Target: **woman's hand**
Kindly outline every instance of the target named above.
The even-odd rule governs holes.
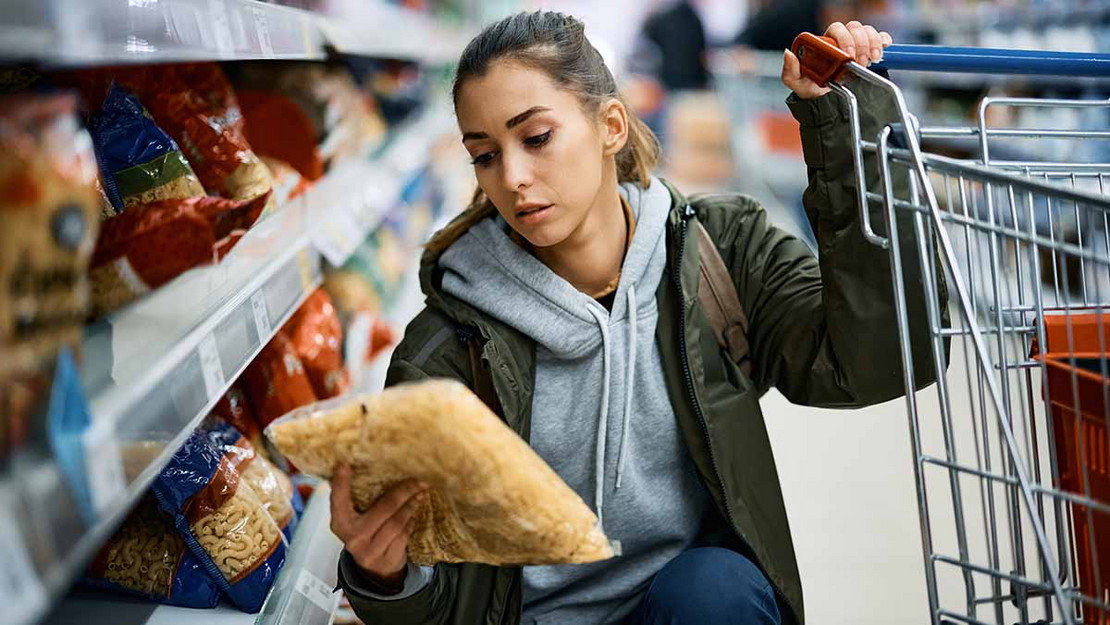
[[[427,501],[427,484],[414,480],[406,480],[383,494],[361,515],[354,509],[351,498],[351,469],[344,465],[337,468],[331,483],[331,530],[342,542],[357,564],[374,580],[391,589],[403,585],[407,562],[407,543],[412,531],[412,519],[419,505]]]
[[[826,29],[825,35],[836,40],[836,45],[853,57],[856,62],[865,67],[871,63],[880,61],[882,57],[882,49],[892,44],[892,37],[887,33],[878,31],[870,25],[864,25],[857,21],[851,21],[846,24],[835,22]],[[785,50],[781,77],[784,84],[802,99],[810,99],[821,96],[829,92],[828,87],[820,87],[810,79],[802,76],[799,60],[791,50]]]

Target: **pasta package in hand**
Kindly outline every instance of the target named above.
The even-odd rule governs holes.
[[[285,559],[285,548],[280,530],[252,487],[244,482],[228,456],[202,431],[194,431],[160,474],[153,487],[161,509],[174,516],[174,523],[189,549],[201,562],[210,577],[239,609],[250,613],[258,612]]]
[[[612,557],[610,545],[591,510],[528,445],[491,412],[480,399],[457,381],[434,380],[392,387],[379,394],[331,400],[296,411],[271,424],[265,432],[277,449],[305,472],[328,478],[339,461],[353,467],[352,496],[356,509],[365,510],[387,489],[407,478],[416,478],[430,484],[429,501],[417,509],[407,555],[414,564],[430,565],[439,562],[477,562],[495,565],[530,565],[592,562]]]
[[[84,581],[89,586],[142,597],[166,604],[194,608],[214,608],[219,601],[220,589],[189,550],[174,525],[172,517],[161,510],[153,497],[148,495],[139,502],[116,533],[103,546],[88,569]]]
[[[340,320],[329,294],[321,287],[309,296],[286,325],[285,331],[292,340],[293,349],[301,361],[317,398],[325,399],[339,396],[350,391],[350,380],[342,358],[343,331]]]
[[[157,200],[180,199],[205,195],[205,190],[175,142],[151,118],[137,97],[113,83],[110,88],[101,113],[92,126],[92,135],[104,177],[109,198],[118,211]]]
[[[296,526],[296,516],[293,502],[295,494],[291,480],[267,459],[257,454],[255,447],[250,441],[231,425],[217,418],[208,418],[203,427],[216,447],[223,450],[244,483],[250,486],[261,501],[264,508],[270,515],[286,537],[291,538]]]
[[[287,333],[283,330],[277,333],[243,373],[242,382],[256,417],[263,427],[292,410],[315,402],[317,398],[302,362],[298,356]]]
[[[267,201],[265,196],[248,201],[240,201],[204,196],[177,200],[163,200],[136,206],[104,222],[94,250],[90,271],[92,316],[96,317],[113,311],[191,268],[216,262],[227,254],[261,213]]]

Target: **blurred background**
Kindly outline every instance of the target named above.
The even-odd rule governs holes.
[[[475,183],[447,99],[453,60],[481,26],[515,11],[548,8],[579,16],[633,107],[659,135],[665,152],[660,173],[686,192],[740,192],[756,197],[778,225],[816,247],[800,201],[807,181],[800,140],[779,78],[783,52],[799,33],[854,19],[891,33],[895,42],[1110,53],[1110,0],[549,0],[4,0],[0,13],[0,623],[281,623],[305,625],[358,622],[340,594],[333,594],[338,543],[328,529],[327,486],[296,472],[260,434],[273,419],[313,401],[381,388],[392,345],[422,304],[415,270],[423,240],[465,206]],[[907,625],[928,622],[920,526],[904,401],[848,413],[799,408],[772,391],[764,401],[803,578],[809,622],[815,625]],[[252,450],[235,470],[264,462],[270,477],[257,486],[278,532],[242,574],[258,582],[233,594],[220,590],[186,551],[204,527],[182,530],[154,502],[196,494],[185,486],[205,447]],[[1110,79],[891,72],[923,125],[972,126],[985,96],[1106,99]],[[1090,131],[1110,129],[1106,109],[992,109],[990,125]],[[1074,158],[1075,143],[1038,142],[1038,159]],[[975,159],[974,148],[957,141],[929,146],[952,156]],[[1084,158],[1107,162],[1106,146],[1094,145]]]

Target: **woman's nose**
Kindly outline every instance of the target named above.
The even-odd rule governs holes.
[[[533,181],[533,171],[528,158],[524,155],[517,154],[513,155],[503,153],[502,158],[502,169],[503,183],[508,190],[517,191],[530,187]]]

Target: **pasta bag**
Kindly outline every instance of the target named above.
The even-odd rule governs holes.
[[[430,499],[417,510],[407,555],[414,564],[429,565],[439,562],[476,562],[499,565],[584,563],[607,559],[614,554],[592,511],[527,444],[490,411],[481,400],[460,383],[442,379],[393,387],[379,394],[332,400],[296,410],[267,427],[266,434],[278,450],[305,472],[329,478],[337,462],[348,463],[353,468],[352,496],[356,509],[364,510],[386,490],[406,478],[417,478],[431,485]]]
[[[280,530],[251,486],[245,482],[234,468],[231,458],[215,445],[204,431],[194,431],[163,470],[154,484],[154,492],[162,509],[173,516],[175,526],[185,543],[223,593],[241,610],[251,613],[259,611],[285,559],[285,549]]]
[[[118,530],[103,546],[89,567],[83,582],[89,586],[142,597],[165,604],[194,608],[214,608],[219,600],[220,590],[188,548],[176,529],[172,518],[160,509],[154,497],[148,494],[138,503]]]
[[[216,417],[210,417],[205,423],[203,427],[212,441],[231,461],[233,468],[239,473],[241,480],[252,488],[264,507],[287,538],[292,538],[297,519],[294,502],[296,496],[291,480],[272,463],[257,452],[251,441],[230,424]]]

